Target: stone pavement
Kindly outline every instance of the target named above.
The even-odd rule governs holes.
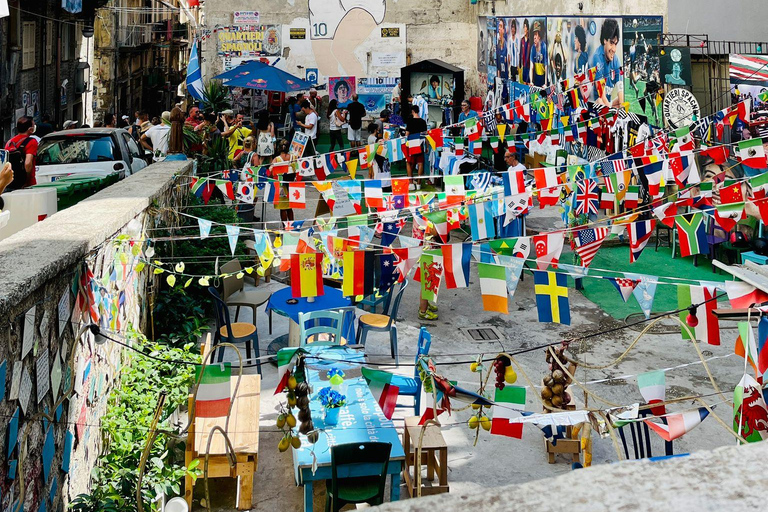
[[[417,317],[419,294],[417,285],[408,286],[398,316],[401,363],[412,362],[419,328],[424,324],[433,336],[431,353],[441,373],[469,389],[477,390],[478,375],[469,371],[469,362],[478,354],[492,356],[503,350],[512,351],[624,325],[598,308],[573,288],[569,288],[572,322],[571,327],[538,323],[531,274],[525,275],[510,303],[508,316],[483,311],[476,265],[471,265],[471,288],[455,290],[441,288],[438,302],[440,319],[435,322],[420,322]],[[525,426],[522,440],[490,435],[482,430],[477,445],[473,446],[475,433],[466,426],[470,411],[455,411],[452,416],[440,415],[444,436],[448,444],[450,494],[470,494],[487,488],[528,482],[571,473],[570,462],[560,457],[554,465],[547,464],[542,435],[534,425]],[[589,398],[589,407],[605,408],[642,401],[634,376],[647,371],[698,361],[699,357],[691,343],[682,341],[679,332],[671,334],[646,334],[619,365],[603,370],[578,370],[576,376],[580,381],[611,380],[589,385],[589,389],[604,399],[604,403]],[[276,369],[271,365],[264,367],[259,465],[255,478],[253,511],[302,510],[302,489],[295,487],[291,455],[276,450],[280,435],[275,426],[278,402],[284,396],[272,396],[276,382]],[[724,330],[722,346],[703,346],[705,357],[728,356],[711,362],[710,369],[725,395],[707,397],[708,403],[715,404],[715,412],[728,423],[732,408],[723,401],[730,396],[743,371],[743,360],[732,355],[735,330]],[[570,354],[593,365],[607,364],[619,356],[639,334],[639,330],[625,329],[572,344]],[[675,453],[696,452],[733,444],[735,439],[711,416],[692,432],[675,442]],[[667,372],[667,398],[714,393],[703,365],[697,364]],[[236,486],[232,480],[211,480],[212,506],[217,511],[234,510]],[[517,357],[527,373],[537,385],[547,369],[542,350],[538,349]],[[389,356],[388,336],[372,332],[368,339],[366,353],[371,361],[395,364]],[[593,466],[611,464],[619,459],[610,439],[601,439],[593,433]],[[459,329],[485,326],[495,327],[501,335],[501,341],[473,342]],[[260,311],[257,319],[262,354],[273,337],[268,336],[266,316]],[[274,336],[285,334],[288,329],[287,319],[274,314]],[[317,485],[314,509],[324,510],[324,487]],[[526,409],[538,412],[541,408],[533,391],[529,390]],[[671,413],[697,407],[691,401],[668,407]],[[414,369],[403,364],[398,368],[391,366],[391,370],[408,376]],[[659,439],[654,438],[655,456],[664,454]],[[578,390],[574,393],[578,406],[584,406],[584,394]],[[195,492],[196,508],[204,486],[200,480]],[[394,417],[397,428],[402,429],[402,412],[398,410]],[[584,473],[571,475],[569,482],[583,481]],[[552,501],[569,502],[568,491]],[[268,286],[275,289],[285,286],[273,280]],[[400,494],[404,500],[408,494],[403,488]]]

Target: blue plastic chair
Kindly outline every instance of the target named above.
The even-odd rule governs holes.
[[[298,323],[300,328],[300,346],[306,346],[309,338],[315,338],[314,344],[318,342],[317,339],[318,335],[327,334],[329,339],[320,343],[332,345],[342,345],[342,330],[344,317],[346,312],[342,310],[321,310],[304,313],[299,313]]]
[[[396,365],[399,365],[399,356],[397,346],[397,335],[396,318],[400,303],[402,299],[403,293],[408,284],[408,279],[404,279],[394,296],[392,292],[388,293],[384,307],[383,314],[378,314],[370,313],[360,316],[358,320],[358,328],[356,337],[357,343],[365,346],[368,331],[386,332],[390,333],[391,356],[395,359]]]
[[[418,363],[420,356],[428,354],[431,346],[431,334],[425,327],[421,327],[417,344],[417,353],[415,357],[414,376],[413,378],[398,375],[394,375],[390,384],[399,387],[399,396],[411,396],[415,399],[413,405],[414,411],[414,415],[418,416],[420,413],[420,404],[422,384],[418,368]],[[410,405],[404,406],[399,405],[396,407],[410,407]]]

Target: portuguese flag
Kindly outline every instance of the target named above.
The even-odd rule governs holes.
[[[297,253],[291,255],[291,283],[292,295],[294,298],[301,297],[311,297],[322,296],[324,292],[322,276],[322,263],[323,253]]]
[[[226,416],[229,410],[231,393],[230,387],[231,367],[230,363],[214,364],[197,367],[197,378],[200,382],[197,391],[195,403],[195,416],[202,418],[220,417]],[[202,379],[199,373],[202,371]]]
[[[346,251],[343,256],[343,266],[344,272],[343,276],[342,291],[343,296],[367,296],[373,294],[374,268],[374,251]]]

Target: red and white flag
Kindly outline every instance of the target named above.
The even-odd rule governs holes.
[[[289,204],[290,208],[304,209],[306,206],[306,197],[305,182],[290,182],[289,185]]]
[[[459,244],[447,244],[442,246],[443,264],[446,286],[448,289],[465,288],[469,286],[469,275],[472,247],[472,243],[461,243]]]
[[[551,265],[555,268],[557,268],[559,257],[562,251],[564,242],[564,232],[556,232],[554,233],[549,233],[534,235],[533,242],[536,253],[536,261],[538,270],[545,270]]]

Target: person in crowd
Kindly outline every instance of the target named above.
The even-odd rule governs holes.
[[[419,112],[419,107],[415,105],[411,106],[412,116],[406,123],[406,137],[411,135],[422,134],[427,131],[427,125],[425,120],[420,117]],[[417,174],[420,178],[424,172],[424,152],[418,154],[406,156],[406,162],[407,174],[409,178],[413,178],[414,168],[417,168]],[[418,183],[410,183],[411,190],[417,190],[421,189],[421,180],[416,180]]]
[[[131,135],[136,141],[140,141],[142,135],[148,128],[149,114],[145,111],[139,111],[138,122],[139,123],[130,125],[127,129]]]
[[[348,139],[352,148],[359,147],[362,145],[362,120],[366,113],[364,106],[358,100],[358,95],[354,93],[351,97],[352,100],[347,107],[349,128],[348,129]]]
[[[583,26],[577,23],[574,30],[574,75],[577,75],[581,73],[585,73],[588,65],[588,58],[586,42],[586,32]]]
[[[602,96],[596,99],[597,103],[607,106],[617,107],[623,103],[623,87],[621,75],[621,65],[617,53],[617,48],[620,42],[620,32],[618,23],[616,19],[611,18],[604,20],[600,35],[601,45],[595,51],[590,62],[591,66],[596,68],[595,80],[605,79],[605,85]]]
[[[207,155],[208,146],[216,140],[222,137],[222,132],[219,126],[219,120],[215,114],[211,113],[206,113],[203,118],[203,122],[198,125],[195,129],[197,131],[202,135],[202,142],[200,145],[200,151]]]
[[[527,174],[527,168],[523,164],[519,162],[517,153],[512,149],[508,148],[505,152],[504,156],[504,160],[507,166],[507,171],[511,173],[518,171],[522,171]]]
[[[161,118],[157,116],[153,116],[150,121],[150,124],[151,122],[152,126],[156,126],[160,124],[161,122]]]
[[[459,115],[458,122],[462,122],[472,118],[479,118],[478,113],[470,108],[470,104],[467,100],[463,100],[461,106],[461,111]]]
[[[37,126],[36,135],[41,138],[48,134],[53,132],[55,129],[51,122],[51,116],[48,114],[44,114],[41,118],[41,122]]]
[[[379,128],[380,134],[383,136],[385,125],[390,123],[391,111],[385,108],[385,109],[381,111],[379,115],[379,119],[375,121]]]
[[[522,69],[522,78],[521,82],[525,83],[529,83],[530,56],[531,46],[529,35],[529,23],[528,19],[524,19],[523,24],[523,35],[520,41],[520,66]]]
[[[280,174],[272,177],[280,181],[280,185],[278,189],[278,200],[275,204],[275,209],[280,212],[281,221],[288,222],[294,220],[294,212],[290,206],[288,192],[288,183],[294,180],[295,174],[295,163],[292,163],[290,172]],[[290,145],[288,141],[283,139],[277,144],[277,156],[273,159],[273,163],[291,162],[292,158],[289,152]],[[272,166],[273,169],[280,167],[278,166]],[[305,100],[306,104],[310,102]]]
[[[298,124],[299,121],[304,121],[305,114],[304,113],[301,106],[302,102],[305,100],[305,96],[303,92],[299,92],[296,96],[296,101],[293,107],[294,115],[293,117],[294,131],[300,131],[300,127]]]
[[[104,123],[104,127],[111,128],[116,128],[116,117],[114,113],[107,113],[106,115],[105,113]]]
[[[319,120],[317,114],[308,100],[303,100],[301,105],[305,118],[303,122],[301,121],[298,122],[299,126],[304,129],[304,133],[308,135],[312,142],[312,154],[317,151],[317,136]]]
[[[342,130],[347,123],[346,110],[338,108],[338,102],[336,99],[332,99],[329,103],[328,110],[329,129],[330,141],[330,151],[333,152],[336,148],[343,149],[345,148],[342,134]]]
[[[186,119],[184,123],[194,128],[203,123],[204,119],[203,115],[201,114],[200,109],[196,106],[190,107],[187,119]],[[137,120],[138,122],[138,115]]]
[[[23,155],[23,167],[26,172],[26,180],[23,186],[28,187],[36,184],[36,162],[38,147],[39,145],[38,140],[34,135],[36,131],[36,125],[33,117],[22,116],[17,120],[16,127],[17,135],[11,138],[5,145],[5,150],[10,151],[20,151]]]
[[[241,168],[247,165],[257,165],[258,157],[256,153],[256,139],[252,134],[244,139],[243,144],[243,150],[233,162],[234,166],[238,168]]]
[[[309,91],[309,95],[308,99],[312,105],[316,113],[320,114],[320,108],[322,104],[322,98],[318,96],[318,92],[316,88],[312,87]]]
[[[547,49],[546,44],[542,39],[541,35],[543,30],[540,21],[535,21],[533,25],[533,42],[530,53],[530,81],[534,86],[541,87],[545,86],[547,59]]]
[[[74,120],[67,120],[63,123],[62,128],[63,130],[67,130],[76,129],[77,127],[78,121]],[[85,124],[82,128],[86,128]]]
[[[229,158],[234,161],[243,149],[243,142],[245,138],[249,136],[253,131],[243,126],[244,114],[237,114],[236,117],[232,110],[227,110],[222,112],[225,116],[226,121],[225,128],[222,132],[222,136],[228,140],[229,146]]]
[[[170,123],[170,111],[164,111],[161,118],[166,122],[159,122],[145,131],[142,135],[140,141],[142,146],[153,153],[153,160],[155,162],[164,160],[168,152],[168,146],[171,128]]]
[[[122,115],[118,123],[118,127],[124,129],[128,130],[130,125],[131,125],[130,121],[130,117],[127,115]]]
[[[256,152],[255,165],[262,165],[268,163],[269,159],[274,156],[275,128],[270,119],[269,110],[263,109],[257,113],[257,121],[256,128],[257,132],[256,139]]]
[[[1,195],[12,182],[14,175],[11,163],[7,161],[0,170],[0,193]]]

